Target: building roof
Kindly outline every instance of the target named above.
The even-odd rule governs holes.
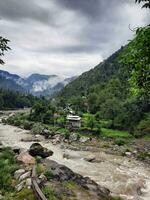
[[[67,120],[69,120],[80,121],[81,119],[79,116],[75,115],[67,115]]]

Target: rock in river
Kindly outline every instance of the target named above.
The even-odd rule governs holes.
[[[20,153],[17,157],[17,160],[25,164],[29,164],[34,165],[35,163],[35,158],[28,154],[28,152],[24,152]]]
[[[48,149],[43,147],[41,144],[37,143],[33,143],[30,147],[29,151],[30,155],[35,156],[39,156],[43,158],[45,158],[53,155],[53,151],[49,150]]]

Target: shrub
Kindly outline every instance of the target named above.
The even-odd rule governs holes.
[[[15,200],[22,200],[24,199],[29,200],[36,200],[32,190],[30,189],[25,188],[19,192],[15,197]]]
[[[135,137],[139,137],[150,134],[150,114],[149,112],[146,116],[145,114],[145,118],[139,122],[139,123],[135,130],[134,135]]]
[[[115,140],[115,144],[119,145],[117,146],[122,146],[126,143],[125,140],[121,139],[122,138],[118,138]]]
[[[58,199],[55,193],[50,187],[46,186],[47,187],[43,188],[43,192],[48,200],[58,200]]]
[[[65,139],[69,139],[70,135],[70,134],[69,130],[65,129],[64,131],[64,135]]]
[[[112,128],[112,120],[100,120],[100,124],[101,128],[109,128],[107,129]]]
[[[44,129],[44,128],[41,123],[35,123],[32,128],[31,130],[33,134],[42,134],[42,133]]]
[[[18,119],[14,121],[13,125],[15,126],[19,126],[23,123],[20,122],[22,121]]]
[[[31,130],[33,126],[33,122],[30,122],[26,120],[26,121],[23,122],[23,126],[25,130]]]
[[[40,164],[38,164],[36,168],[37,174],[39,175],[45,172],[45,168],[44,165]]]
[[[46,171],[44,174],[46,177],[49,182],[52,178],[53,180],[54,175],[53,175],[52,171],[48,170],[50,171]]]
[[[14,171],[17,169],[17,165],[15,160],[14,155],[11,151],[10,149],[6,148],[5,150],[4,148],[0,154],[0,190],[4,191],[8,191],[12,190],[12,180]]]

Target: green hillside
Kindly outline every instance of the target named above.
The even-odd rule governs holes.
[[[89,71],[84,73],[69,84],[62,90],[58,96],[58,100],[60,105],[65,107],[68,103],[78,114],[89,113],[94,114],[97,120],[104,121],[109,124],[109,128],[127,130],[135,134],[143,134],[143,130],[138,131],[140,121],[149,119],[149,97],[141,94],[136,95],[131,93],[131,87],[130,80],[133,73],[131,66],[127,64],[121,64],[121,60],[124,55],[128,50],[131,44],[130,43],[125,47],[123,47],[112,55],[107,59]],[[149,132],[149,128],[143,128],[146,133]]]

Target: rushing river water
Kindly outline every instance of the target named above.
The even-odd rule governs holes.
[[[130,158],[119,156],[112,155],[101,152],[78,151],[74,151],[63,148],[62,150],[62,145],[54,145],[49,141],[44,140],[41,144],[54,152],[53,156],[50,159],[65,165],[74,171],[84,176],[88,176],[89,177],[99,184],[108,188],[109,188],[113,195],[121,195],[124,199],[131,200],[150,200],[150,169],[142,163]],[[3,145],[12,147],[17,146],[21,148],[28,149],[33,142],[22,142],[21,139],[29,136],[29,132],[18,128],[0,123],[0,141]],[[102,161],[98,163],[90,163],[84,160],[89,154],[95,156]],[[63,157],[63,153],[70,155],[70,160]],[[139,191],[142,187],[141,192]]]

